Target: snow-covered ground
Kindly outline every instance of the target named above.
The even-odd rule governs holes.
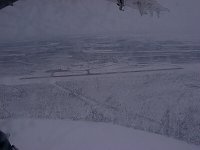
[[[2,128],[6,129],[9,125],[10,129],[11,139],[10,137],[11,142],[18,146],[20,150],[58,150],[64,149],[69,150],[133,150],[199,150],[199,146],[190,145],[183,142],[164,137],[159,135],[147,133],[146,132],[134,130],[130,128],[120,127],[120,126],[102,123],[84,122],[64,120],[38,120],[22,119],[17,120],[12,120],[0,121]]]
[[[66,119],[109,123],[109,128],[114,124],[155,133],[183,140],[191,143],[200,144],[200,84],[200,46],[199,42],[180,41],[158,41],[129,38],[115,38],[95,37],[91,38],[72,38],[62,41],[18,43],[10,44],[0,44],[0,119],[13,118],[55,119]]]

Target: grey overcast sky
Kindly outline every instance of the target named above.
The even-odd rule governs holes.
[[[116,34],[120,35],[131,34],[164,35],[171,37],[169,35],[173,36],[175,35],[179,37],[185,36],[192,37],[190,36],[200,37],[200,0],[158,0],[162,5],[170,9],[170,12],[162,14],[160,18],[147,16],[140,16],[137,10],[135,10],[128,8],[123,12],[119,11],[116,5],[105,0],[21,0],[16,3],[14,7],[8,7],[0,11],[0,41],[13,40],[35,39],[40,38],[64,36],[74,34],[105,34],[109,35]]]

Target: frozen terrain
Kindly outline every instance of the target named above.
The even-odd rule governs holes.
[[[134,133],[143,136],[143,132],[131,131],[133,134],[128,135],[129,129],[115,126],[111,131],[111,124],[114,124],[155,133],[179,139],[191,143],[200,144],[200,46],[199,41],[156,41],[137,38],[113,38],[101,37],[77,37],[56,41],[29,42],[23,43],[5,43],[0,44],[0,119],[15,118],[54,119],[66,119],[88,121],[109,123],[109,125],[102,124],[102,127],[94,124],[88,126],[84,123],[80,123],[83,129],[89,130],[90,126],[92,131],[96,128],[108,130],[113,134],[119,127],[119,134],[135,139]],[[37,124],[23,133],[24,135],[43,127],[45,122],[39,121],[33,122]],[[54,122],[49,128],[53,129],[59,122]],[[64,139],[71,140],[66,135],[60,134]],[[159,136],[151,135],[156,138],[153,143],[157,142]],[[80,127],[78,123],[68,122],[73,125]],[[144,137],[144,143],[151,136]],[[130,141],[131,145],[138,144]],[[48,133],[47,135],[41,138],[49,137]],[[63,122],[62,126],[68,123]],[[117,138],[115,142],[121,140]],[[22,136],[17,133],[16,136]],[[16,120],[16,124],[20,123]],[[71,127],[69,124],[69,131]]]
[[[199,147],[187,144],[180,141],[175,140],[157,135],[135,130],[122,127],[115,125],[106,124],[102,123],[82,122],[76,121],[77,122],[67,120],[63,121],[57,120],[29,120],[21,119],[23,120],[0,121],[0,123],[6,125],[10,124],[12,131],[12,136],[10,140],[17,145],[20,150],[27,150],[25,149],[34,150],[59,150],[63,149],[72,150],[131,150],[199,150]]]

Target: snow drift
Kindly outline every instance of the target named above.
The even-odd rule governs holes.
[[[199,150],[198,146],[189,145],[185,143],[164,137],[157,135],[118,126],[101,123],[81,122],[75,122],[67,120],[63,121],[49,120],[28,120],[24,119],[22,120],[17,120],[7,121],[10,125],[11,135],[11,141],[21,150],[59,150],[63,149],[70,150],[129,150]],[[0,123],[3,124],[3,120],[1,120]]]

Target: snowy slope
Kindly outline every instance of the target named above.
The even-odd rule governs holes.
[[[157,135],[118,126],[114,125],[106,124],[102,123],[82,122],[75,122],[67,120],[66,121],[56,120],[27,120],[15,120],[9,121],[11,128],[11,141],[21,150],[70,150],[199,150],[200,147],[191,145],[175,140]],[[6,125],[3,121],[0,121],[1,128]]]

